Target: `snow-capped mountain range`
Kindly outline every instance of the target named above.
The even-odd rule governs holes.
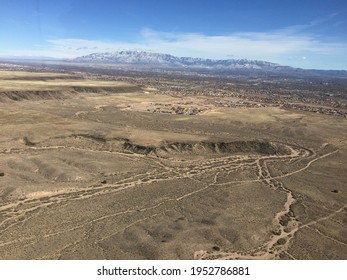
[[[107,65],[111,64],[148,66],[185,69],[189,71],[193,69],[205,69],[220,74],[235,72],[243,74],[248,74],[252,73],[259,74],[289,76],[303,77],[306,76],[323,76],[347,78],[347,71],[343,70],[309,70],[291,67],[289,66],[282,66],[278,64],[259,60],[239,59],[212,59],[185,57],[177,57],[169,54],[165,54],[142,51],[121,51],[98,53],[94,53],[73,59],[72,62],[77,63],[102,64]]]
[[[116,64],[131,64],[152,65],[174,67],[189,67],[229,69],[257,69],[272,68],[280,65],[277,64],[258,60],[236,59],[219,60],[213,59],[209,59],[186,57],[177,57],[172,55],[166,54],[154,53],[142,51],[120,51],[118,52],[94,53],[74,59],[75,62],[113,63]]]

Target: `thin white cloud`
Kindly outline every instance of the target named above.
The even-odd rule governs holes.
[[[343,12],[337,12],[335,13],[329,14],[317,19],[313,20],[307,24],[295,25],[280,29],[276,32],[278,32],[282,34],[292,35],[304,32],[309,30],[320,25],[326,24],[329,21],[334,19],[342,13]]]
[[[49,56],[57,58],[71,58],[89,54],[95,52],[106,52],[122,50],[144,50],[163,53],[167,53],[178,56],[186,56],[221,59],[234,58],[243,58],[265,60],[285,64],[294,57],[309,57],[317,59],[322,56],[326,62],[330,55],[332,60],[338,57],[346,57],[347,51],[347,42],[324,42],[319,38],[311,35],[294,32],[295,28],[283,30],[278,30],[271,32],[258,32],[234,33],[222,36],[213,36],[197,33],[178,33],[160,32],[147,28],[141,30],[138,42],[134,43],[111,41],[106,41],[75,39],[63,39],[49,40],[47,46],[42,46],[36,50],[27,52],[28,55]],[[347,65],[343,66],[346,70]]]

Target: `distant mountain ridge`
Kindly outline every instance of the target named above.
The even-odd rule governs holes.
[[[213,71],[219,74],[223,74],[229,71],[243,73],[264,73],[284,76],[288,75],[295,76],[323,76],[347,78],[347,71],[343,70],[309,70],[287,66],[282,66],[278,64],[260,60],[238,59],[212,59],[185,57],[177,57],[169,54],[165,54],[142,51],[136,51],[124,50],[126,51],[121,51],[98,53],[94,53],[76,58],[72,60],[73,62],[84,63],[107,64],[119,64],[142,65],[161,67],[170,67],[186,69],[204,69]]]
[[[243,59],[230,59],[224,60],[184,57],[178,57],[168,54],[164,54],[141,51],[121,51],[117,52],[94,53],[76,58],[74,61],[79,62],[93,62],[108,63],[131,64],[135,64],[158,65],[176,67],[190,67],[225,68],[242,69],[240,68],[249,69],[260,69],[279,66],[278,64],[264,61]]]

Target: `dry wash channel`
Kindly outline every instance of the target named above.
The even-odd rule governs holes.
[[[2,194],[0,233],[0,251],[4,258],[191,258],[278,258],[286,251],[288,243],[299,226],[291,210],[296,196],[279,181],[283,177],[290,176],[294,171],[271,177],[266,165],[266,161],[295,162],[314,156],[309,150],[280,143],[257,141],[164,143],[158,147],[138,145],[127,139],[119,138],[108,139],[99,135],[82,135],[54,138],[36,143],[26,138],[23,141],[25,148],[0,151],[7,164],[6,176],[17,177],[26,185],[35,185],[38,190],[43,179],[54,187],[54,191],[41,191],[25,194],[24,190],[17,190],[17,199]],[[248,212],[249,217],[239,217],[245,214],[240,206],[250,200],[251,204],[263,208],[263,217],[252,216],[252,211]],[[248,219],[259,219],[247,229]],[[275,200],[275,208],[269,207],[269,200]],[[92,158],[97,159],[98,168],[93,164]],[[234,227],[235,220],[241,228]]]
[[[126,77],[98,76],[80,73],[52,73],[4,71],[0,73],[0,258],[5,259],[254,259],[311,259],[315,258],[342,259],[347,258],[345,221],[346,201],[346,125],[344,120],[315,114],[294,112],[272,107],[247,109],[217,108],[205,113],[193,115],[175,114],[155,114],[150,111],[125,109],[150,104],[174,104],[185,101],[176,97],[145,90],[150,84],[146,77],[140,81],[142,86],[131,84]],[[195,99],[190,100],[194,106]]]

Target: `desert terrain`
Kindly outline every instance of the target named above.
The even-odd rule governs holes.
[[[135,78],[105,76],[79,71],[66,71],[13,69],[2,67],[0,73],[0,259],[347,259],[346,213],[347,209],[347,118],[339,116],[323,114],[279,106],[259,98],[244,100],[242,95],[198,94],[168,94],[150,79],[143,78],[137,83]],[[193,81],[176,79],[173,83],[177,89],[194,85],[197,92],[205,86],[202,78]]]

